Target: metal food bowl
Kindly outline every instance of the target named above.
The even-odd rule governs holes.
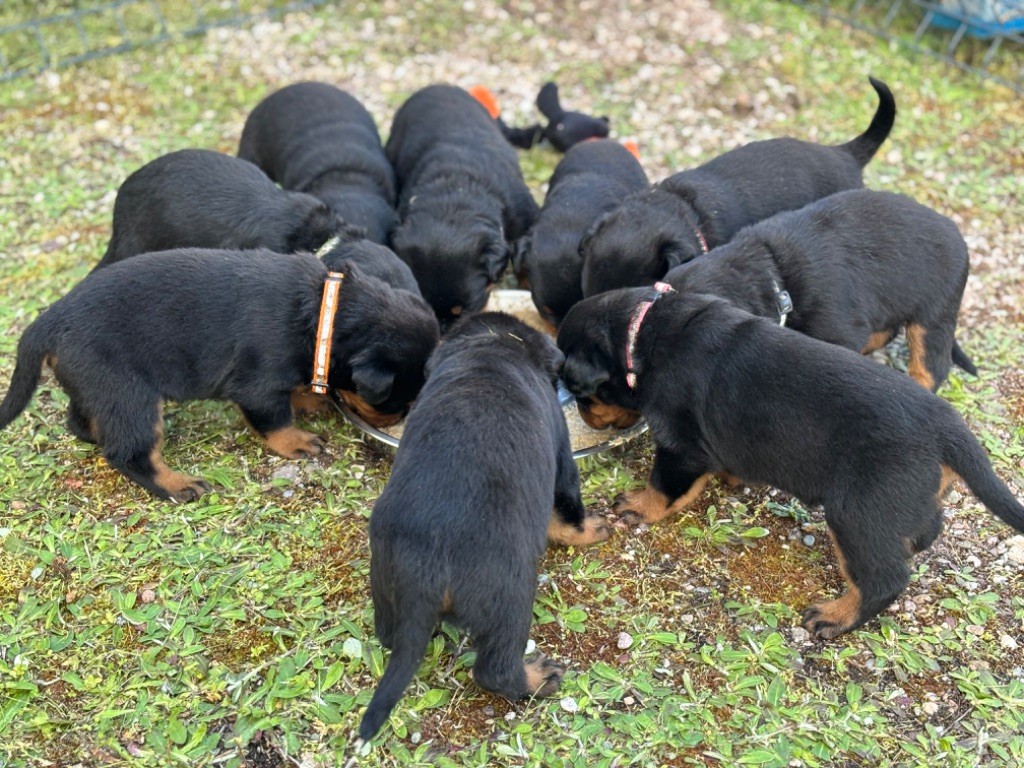
[[[578,459],[608,450],[633,440],[647,430],[647,424],[642,419],[628,429],[592,429],[580,418],[573,394],[559,380],[558,387],[558,398],[568,425],[573,448],[573,459]],[[501,311],[514,315],[533,327],[544,330],[544,325],[533,304],[530,292],[524,290],[501,289],[493,291],[484,311]],[[369,424],[338,398],[331,399],[348,420],[372,438],[388,446],[397,448],[405,425],[405,421],[384,429],[379,429]]]

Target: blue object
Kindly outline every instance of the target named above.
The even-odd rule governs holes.
[[[966,34],[981,39],[988,39],[1016,32],[1024,31],[1024,0],[960,0],[952,2],[948,0],[942,3],[928,3],[927,7],[935,12],[931,23],[937,27],[945,29],[957,29],[965,22],[967,23]]]

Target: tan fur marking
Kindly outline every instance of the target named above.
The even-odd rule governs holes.
[[[454,316],[459,317],[463,312],[463,305],[456,305],[450,308],[450,313]]]
[[[297,415],[310,415],[324,412],[329,410],[330,404],[327,396],[314,393],[309,390],[308,387],[296,387],[291,394],[291,405],[293,413]]]
[[[540,318],[540,324],[542,325],[544,332],[554,338],[557,338],[558,326],[546,318],[542,316]]]
[[[728,472],[725,471],[717,473],[719,477],[728,487],[733,488],[744,485],[743,481],[738,477]]]
[[[353,391],[337,390],[345,404],[369,424],[379,429],[391,426],[399,422],[403,417],[402,413],[384,414],[380,412]]]
[[[562,666],[555,663],[546,657],[542,655],[529,662],[524,662],[524,668],[526,675],[528,689],[537,697],[545,697],[554,694],[558,688],[565,670]]]
[[[892,340],[893,334],[887,331],[876,332],[871,334],[861,351],[862,354],[869,354],[887,345]]]
[[[553,544],[561,546],[586,546],[606,540],[610,534],[610,530],[604,519],[597,515],[589,515],[584,518],[582,532],[573,525],[565,522],[555,513],[553,513],[548,527],[548,539]]]
[[[937,500],[941,501],[948,492],[952,483],[959,479],[959,475],[944,463],[941,467],[941,476],[939,489],[936,495]]]
[[[452,598],[450,589],[446,589],[442,599],[441,612],[447,614],[452,612],[453,606]]]
[[[148,457],[154,469],[153,481],[176,501],[189,501],[200,497],[207,491],[202,479],[173,471],[166,463],[162,457],[161,452],[164,440],[163,403],[158,404],[155,432],[157,440]]]
[[[839,568],[847,587],[847,591],[837,599],[816,604],[809,609],[810,616],[805,623],[806,629],[824,638],[831,639],[849,630],[859,617],[862,599],[859,588],[851,581],[846,559],[830,527],[829,533]],[[815,630],[815,626],[822,623],[828,624]]]
[[[930,390],[934,388],[934,380],[925,363],[926,357],[926,349],[925,345],[926,329],[918,324],[909,324],[906,329],[907,344],[909,353],[908,374],[922,385]]]
[[[291,425],[267,434],[265,439],[269,448],[277,454],[287,458],[297,459],[316,455],[322,452],[323,448],[321,439],[315,434],[301,430]]]
[[[617,406],[607,404],[595,397],[591,397],[589,403],[577,402],[578,410],[581,417],[591,428],[600,429],[611,427],[618,429],[625,429],[634,425],[640,419],[640,413]]]
[[[703,491],[707,483],[713,475],[712,473],[707,473],[696,480],[685,494],[673,501],[666,511],[666,516],[670,516],[679,512],[694,502]]]
[[[615,505],[615,511],[622,513],[633,513],[637,515],[646,523],[651,524],[664,519],[680,511],[693,502],[702,492],[708,481],[712,476],[711,472],[696,479],[687,492],[673,501],[666,496],[649,485],[640,490],[629,492],[624,500]]]

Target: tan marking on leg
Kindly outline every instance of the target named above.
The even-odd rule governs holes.
[[[944,463],[941,467],[941,475],[939,489],[936,495],[937,501],[941,501],[948,492],[953,482],[960,479],[958,474]]]
[[[666,496],[649,485],[642,489],[628,493],[624,499],[616,503],[615,511],[619,513],[631,513],[639,517],[646,523],[651,524],[664,519],[680,511],[697,499],[713,473],[708,473],[695,480],[687,492],[673,501]]]
[[[312,433],[300,430],[292,425],[285,427],[267,434],[265,439],[269,448],[277,454],[287,458],[304,458],[317,455],[322,452],[324,446],[320,437]]]
[[[380,412],[354,392],[343,390],[337,390],[345,404],[369,424],[379,429],[392,426],[402,420],[403,413],[385,414]]]
[[[558,326],[543,316],[541,316],[540,321],[543,331],[552,337],[556,339],[558,331]]]
[[[838,544],[833,531],[829,527],[829,533],[839,568],[848,590],[838,599],[815,604],[804,612],[804,626],[810,632],[826,639],[831,639],[848,631],[856,622],[860,614],[862,600],[860,591],[850,578],[846,558]]]
[[[925,343],[926,329],[918,324],[909,324],[906,329],[907,344],[909,353],[908,374],[922,385],[930,390],[934,389],[934,380],[925,363],[926,359],[926,348]]]
[[[607,404],[592,396],[587,404],[578,400],[577,405],[580,416],[588,426],[594,429],[603,429],[609,427],[613,427],[617,429],[625,429],[634,425],[640,419],[640,413],[618,406]]]
[[[743,481],[738,477],[728,472],[722,472],[717,473],[719,477],[728,487],[733,488],[744,485]]]
[[[149,455],[150,461],[154,469],[154,483],[164,490],[174,501],[179,502],[191,501],[197,499],[210,488],[202,479],[174,471],[166,463],[162,457],[161,452],[164,440],[163,409],[162,401],[158,406],[157,422],[155,432],[157,440]]]
[[[597,515],[588,515],[584,518],[582,530],[562,520],[557,513],[553,511],[548,530],[548,539],[553,544],[561,546],[586,546],[606,540],[610,534],[610,530],[604,519]]]
[[[453,609],[453,603],[450,589],[446,589],[442,599],[441,610],[442,613],[447,614],[451,613]]]
[[[876,332],[871,334],[861,351],[862,354],[869,354],[887,345],[893,339],[893,334],[889,331]]]
[[[330,403],[327,396],[314,393],[309,390],[308,387],[296,387],[291,394],[291,405],[293,414],[300,415],[310,415],[324,412],[330,410]]]
[[[450,314],[458,318],[462,314],[464,309],[462,305],[455,305],[450,308]]]
[[[528,690],[536,697],[545,697],[554,694],[558,688],[565,671],[563,667],[542,654],[531,660],[524,663]]]
[[[666,511],[666,516],[670,516],[683,510],[695,501],[703,491],[707,483],[712,477],[712,473],[707,473],[696,480],[685,494],[673,501]]]

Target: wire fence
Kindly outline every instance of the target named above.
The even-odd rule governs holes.
[[[200,35],[214,28],[245,25],[260,19],[274,18],[288,12],[316,7],[336,0],[6,0],[0,4],[0,81],[71,65],[171,40]]]
[[[835,18],[917,52],[938,58],[953,66],[999,82],[1020,94],[1024,94],[1024,0],[794,0],[800,4],[814,8],[823,16]]]

